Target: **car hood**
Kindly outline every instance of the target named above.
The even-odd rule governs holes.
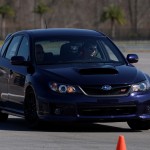
[[[127,66],[127,65],[114,66],[110,65],[105,65],[97,67],[93,66],[88,67],[90,66],[85,67],[79,66],[72,67],[68,66],[62,67],[63,66],[54,67],[48,68],[50,67],[43,67],[42,69],[46,74],[51,76],[50,78],[55,81],[56,79],[56,82],[67,83],[69,83],[79,85],[85,85],[108,84],[128,84],[137,83],[142,81],[145,80],[145,77],[143,73],[133,66],[131,65]]]

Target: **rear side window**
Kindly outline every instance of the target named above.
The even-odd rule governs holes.
[[[42,46],[45,53],[49,53],[50,52],[54,54],[55,55],[59,55],[60,53],[60,49],[62,45],[67,43],[69,41],[58,41],[60,40],[56,41],[58,40],[54,41],[46,40],[48,41],[40,41],[35,43],[35,45],[40,44]]]
[[[15,36],[12,40],[8,47],[5,58],[10,59],[11,59],[12,56],[15,56],[17,49],[19,45],[20,41],[22,37],[23,36]]]

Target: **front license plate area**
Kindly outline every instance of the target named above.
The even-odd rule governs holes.
[[[112,104],[110,105],[114,104],[118,104],[119,102],[119,100],[117,99],[97,99],[98,104],[105,105],[109,105]]]

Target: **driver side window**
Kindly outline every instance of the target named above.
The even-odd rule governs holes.
[[[17,54],[17,56],[23,56],[27,62],[29,59],[29,43],[27,38],[25,37],[23,37],[23,39],[19,48],[19,50]]]

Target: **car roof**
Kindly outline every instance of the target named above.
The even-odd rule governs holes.
[[[96,30],[83,29],[67,28],[50,28],[46,29],[39,29],[25,30],[14,33],[15,34],[22,34],[20,33],[28,34],[33,37],[51,36],[96,36],[100,37],[105,36],[103,33],[95,31]]]

